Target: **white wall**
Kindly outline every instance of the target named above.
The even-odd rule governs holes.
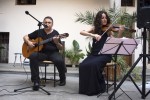
[[[16,5],[15,2],[17,0],[0,0],[0,32],[10,32],[9,49],[9,63],[13,63],[15,58],[14,53],[18,52],[22,53],[22,47],[23,41],[22,37],[26,34],[27,34],[39,28],[37,27],[38,22],[28,15],[25,14],[25,11],[30,11],[28,12],[40,21],[42,21],[45,16],[52,16],[54,20],[54,28],[60,32],[61,33],[67,32],[70,34],[68,38],[64,39],[66,42],[66,49],[70,48],[71,47],[71,43],[73,39],[76,39],[80,44],[81,49],[82,49],[84,53],[87,46],[88,40],[85,39],[86,37],[80,35],[79,33],[81,30],[85,30],[90,26],[83,24],[74,22],[76,18],[75,13],[83,12],[81,13],[83,13],[88,10],[91,11],[96,11],[96,9],[101,8],[108,8],[113,7],[113,2],[115,1],[117,7],[120,7],[120,0],[38,0],[37,1],[36,5]],[[135,11],[136,11],[136,7],[126,7],[126,8],[129,13]],[[137,49],[135,55],[141,53],[141,48],[139,52]],[[135,56],[135,61],[136,60],[138,56]],[[19,59],[17,59],[17,62],[19,62]]]
[[[40,21],[42,21],[45,16],[52,16],[54,20],[54,28],[58,30],[61,33],[67,32],[71,35],[69,37],[65,39],[66,43],[66,48],[70,48],[71,43],[73,39],[75,39],[80,43],[81,49],[85,50],[85,46],[86,42],[84,37],[79,34],[80,30],[87,29],[89,26],[80,23],[76,23],[75,20],[76,18],[75,13],[84,12],[87,10],[94,11],[98,8],[108,8],[109,6],[109,0],[37,0],[37,1],[36,5],[15,5],[15,0],[0,0],[0,14],[1,12],[0,16],[0,31],[3,32],[10,32],[9,49],[9,63],[13,63],[15,58],[14,53],[18,52],[22,52],[22,47],[23,41],[22,37],[26,34],[27,34],[39,28],[37,27],[38,22],[28,15],[25,14],[25,11],[30,11],[28,12]],[[19,59],[16,61],[19,62]]]

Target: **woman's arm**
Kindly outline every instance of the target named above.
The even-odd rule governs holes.
[[[90,29],[86,31],[84,30],[79,33],[84,36],[88,36],[94,38],[98,41],[101,39],[101,36],[97,34],[93,34],[94,30],[93,28]]]
[[[94,38],[93,29],[92,27],[91,29],[86,31],[84,30],[83,30],[79,33],[84,36],[89,36]]]

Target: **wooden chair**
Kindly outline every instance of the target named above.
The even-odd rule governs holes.
[[[109,95],[108,91],[111,86],[114,86],[114,92],[117,85],[117,81],[116,83],[117,79],[117,75],[120,76],[121,74],[119,65],[117,63],[113,62],[114,63],[107,63],[104,71],[106,74],[105,73],[106,77],[106,82],[107,80],[106,85],[106,91]],[[129,95],[125,93],[125,92],[122,88],[118,88],[122,91],[122,94],[121,94],[117,97],[115,98],[117,98],[122,95],[123,93],[131,100],[132,100],[129,96]],[[109,84],[109,81],[113,81],[113,83]],[[115,68],[114,67],[116,67],[116,71]],[[99,94],[98,96],[100,96]]]
[[[45,71],[44,74],[44,78],[40,79],[45,81],[45,84],[47,80],[53,80],[54,82],[54,88],[56,86],[56,82],[60,80],[56,80],[56,73],[57,75],[56,70],[56,65],[51,61],[45,60],[40,63],[43,64],[44,64]],[[47,68],[49,64],[53,65],[54,69],[53,78],[55,79],[48,79],[47,76]]]
[[[113,66],[114,68],[114,63],[107,63],[104,69],[105,78],[106,82],[106,91],[108,94],[108,89],[114,84],[109,84],[110,76],[109,75],[111,74],[112,77],[114,74],[113,72],[114,72]],[[111,69],[112,67],[111,71],[109,70],[111,66]],[[112,79],[114,77],[110,78]]]
[[[109,88],[114,84],[112,83],[113,84],[109,84],[109,73],[110,75],[109,71],[110,73],[109,68],[115,65],[113,64],[115,63],[111,63],[111,61],[109,64],[108,62],[104,68],[103,74],[106,82],[105,85],[106,83],[106,93],[109,94],[108,92]],[[100,93],[96,96],[98,97],[102,95],[104,93]]]
[[[42,66],[44,64],[45,69],[44,72],[45,70],[44,74],[44,78],[41,79],[44,80],[46,83],[46,80],[51,80],[55,81],[54,82],[54,88],[56,86],[56,82],[60,81],[58,80],[56,80],[56,73],[57,75],[56,70],[56,66],[53,62],[48,60],[45,60],[41,62]],[[48,79],[47,76],[47,69],[48,65],[53,65],[54,68],[53,79],[48,78],[50,79]],[[62,41],[63,49],[63,50],[60,50],[60,52],[62,55],[65,61],[64,51],[65,51],[65,41]]]

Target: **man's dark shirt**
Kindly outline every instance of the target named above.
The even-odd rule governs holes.
[[[36,30],[33,32],[29,34],[28,35],[30,39],[35,39],[39,37],[40,37],[44,40],[48,39],[52,40],[44,44],[44,46],[40,52],[46,53],[47,54],[55,52],[59,52],[59,50],[56,46],[56,45],[52,39],[52,37],[59,35],[59,33],[55,30],[54,30],[49,34],[45,34],[47,33],[43,30],[45,29],[39,29],[41,30]]]

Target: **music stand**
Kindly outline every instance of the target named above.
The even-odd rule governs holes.
[[[116,38],[108,37],[102,49],[102,50],[99,51],[99,54],[109,54],[114,55],[114,60],[113,60],[115,64],[114,65],[114,84],[113,82],[114,86],[114,91],[116,91],[116,67],[117,63],[116,65],[117,59],[117,55],[131,55],[133,53],[139,42],[139,40],[132,39],[126,38]],[[132,100],[122,89],[121,90]],[[113,94],[114,96],[114,100],[115,98],[115,94]]]
[[[48,27],[34,17],[27,11],[24,12],[28,15],[29,15],[38,22],[38,37],[39,37],[39,33],[42,25],[45,27]],[[18,92],[16,91],[21,90],[29,88],[33,88],[33,86],[28,86],[30,87],[26,87],[18,89],[14,89],[14,92]],[[47,93],[49,95],[51,94],[46,90],[41,87],[41,86],[40,84],[39,89],[40,89]],[[38,53],[39,51],[39,44],[38,46]],[[38,45],[39,43],[39,38],[38,39]],[[38,56],[39,58],[39,53]],[[43,86],[45,86],[44,84]],[[25,59],[26,59],[26,58],[25,57]]]
[[[139,54],[141,55],[139,57],[131,67],[130,69],[120,82],[117,86],[115,92],[114,90],[110,96],[109,95],[109,100],[111,100],[112,97],[119,88],[123,83],[126,79],[128,77],[129,77],[135,86],[141,94],[142,95],[142,99],[146,99],[144,98],[150,93],[150,89],[146,94],[145,88],[147,87],[145,87],[146,81],[146,59],[147,57],[150,61],[150,54],[146,54],[146,37],[147,39],[146,31],[146,27],[144,27],[144,29],[142,33],[143,37],[143,54]],[[132,77],[131,78],[130,74],[140,60],[141,59],[143,58],[143,63],[142,78],[142,90],[140,90],[138,86],[134,81]]]

